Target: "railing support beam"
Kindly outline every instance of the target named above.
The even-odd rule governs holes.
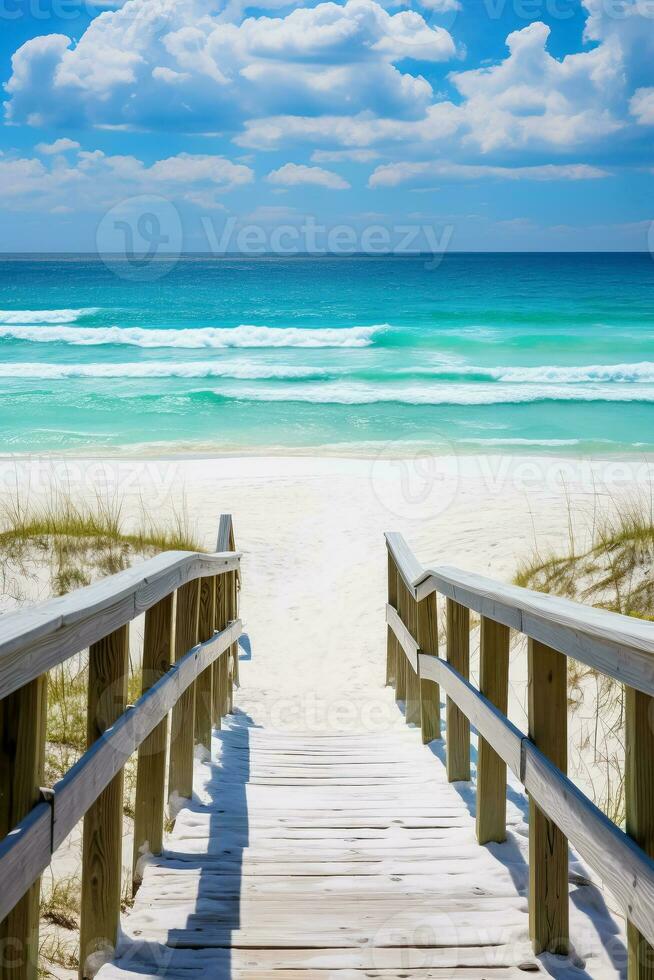
[[[134,833],[133,874],[133,891],[137,888],[141,877],[138,868],[138,862],[144,854],[161,854],[163,842],[163,815],[165,799],[165,774],[167,742],[169,725],[167,716],[156,727],[139,747],[138,756]],[[170,594],[146,612],[145,620],[142,675],[142,694],[154,685],[170,669],[172,653],[174,594]]]
[[[534,950],[537,954],[544,951],[566,955],[569,949],[568,854],[568,841],[556,825],[529,799],[529,907],[530,933]],[[567,657],[531,638],[528,645],[528,694],[529,736],[534,743],[562,773],[567,773]]]
[[[506,839],[506,803],[507,769],[506,764],[486,740],[480,736],[478,748],[476,829],[479,843],[502,842]],[[509,651],[510,636],[508,627],[482,616],[480,634],[480,657],[479,690],[504,714],[508,713]]]
[[[387,628],[387,650],[386,673],[386,682],[387,686],[396,685],[396,679],[398,655],[398,645],[394,633],[389,625]],[[396,565],[389,551],[387,556],[388,570],[388,604],[397,609],[397,579],[398,577]]]
[[[470,721],[449,696],[446,703],[447,759],[447,774],[449,782],[470,779]],[[448,597],[446,610],[447,618],[447,660],[466,680],[469,676],[469,649],[470,639],[469,610]]]
[[[47,696],[47,675],[29,682],[0,702],[0,839],[5,837],[14,826],[26,816],[39,799],[39,787],[43,780],[45,737],[45,708]],[[0,952],[2,956],[2,977],[8,980],[36,980],[38,968],[40,878],[29,889],[0,926]]]
[[[196,684],[195,727],[195,740],[204,747],[211,754],[212,710],[213,686],[213,665],[207,668],[198,678]],[[214,632],[215,614],[215,580],[212,576],[201,580],[200,586],[198,639],[202,642],[210,639]]]
[[[628,687],[625,689],[626,753],[626,831],[650,857],[654,857],[654,698]],[[646,941],[633,924],[628,923],[628,980],[654,980],[654,948]]]
[[[404,704],[406,711],[407,688],[408,684],[407,677],[409,667],[408,662],[401,649],[398,644],[397,651],[398,649],[396,669],[396,702]],[[403,579],[397,571],[396,578],[397,612],[404,623],[404,595],[405,589]]]
[[[181,696],[172,712],[168,795],[170,807],[172,799],[176,801],[180,798],[190,799],[193,791],[193,781],[196,684],[192,684]],[[177,589],[175,623],[175,661],[179,660],[197,644],[199,607],[199,581],[193,581]]]
[[[121,769],[84,815],[83,839],[80,944],[80,977],[84,980],[92,976],[103,962],[112,956],[117,941],[120,913],[122,874],[123,792],[123,773]],[[89,658],[87,744],[88,748],[124,713],[126,706],[129,645],[129,625],[124,625],[90,647]]]
[[[405,700],[405,721],[409,724],[421,725],[421,704],[419,675],[407,658],[403,656],[404,662],[406,695]],[[400,615],[405,626],[413,638],[417,637],[417,603],[401,577],[398,582],[398,588],[400,595]]]
[[[420,676],[421,718],[422,738],[424,744],[441,737],[440,708],[440,688],[438,684]],[[419,647],[423,652],[438,656],[438,634],[437,601],[436,594],[434,593],[417,603],[417,632],[416,637]]]

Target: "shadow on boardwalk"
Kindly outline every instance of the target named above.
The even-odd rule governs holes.
[[[537,957],[544,971],[558,980],[573,978],[595,980],[585,969],[584,959],[588,954],[589,943],[601,944],[612,964],[618,977],[627,979],[627,950],[600,889],[588,879],[588,872],[575,854],[570,851],[570,902],[584,915],[586,927],[590,922],[595,928],[593,932],[584,936],[585,947],[576,951],[574,944],[575,932],[574,923],[571,929],[572,947],[568,957],[543,954]],[[529,870],[527,840],[529,812],[529,802],[521,787],[515,785],[509,772],[507,788],[507,841],[501,844],[492,843],[485,845],[490,852],[508,871],[520,896],[528,896]],[[476,817],[476,786],[477,750],[474,742],[471,746],[471,782],[452,782],[472,817]],[[427,747],[446,766],[445,742],[436,740]],[[515,809],[511,815],[510,806]]]
[[[212,980],[228,980],[232,975],[232,945],[234,933],[241,928],[243,854],[250,842],[247,786],[250,776],[250,729],[256,727],[250,716],[236,709],[225,729],[213,733],[213,761],[196,759],[195,784],[198,790],[180,813],[175,831],[161,857],[151,859],[152,866],[165,868],[170,884],[155,896],[157,904],[152,913],[164,935],[161,942],[141,941],[134,935],[121,937],[116,964],[117,971],[144,976],[206,977]],[[197,872],[197,885],[192,894],[183,895],[190,911],[182,923],[175,913],[166,927],[167,905],[181,901],[175,883],[175,872]]]

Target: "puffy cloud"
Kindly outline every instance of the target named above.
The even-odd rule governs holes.
[[[63,35],[40,36],[25,43],[13,56],[6,111],[9,121],[29,123],[162,126],[189,129],[237,129],[245,116],[283,113],[320,114],[339,106],[345,115],[363,111],[408,118],[421,116],[432,99],[432,88],[422,76],[397,69],[396,63],[410,59],[434,62],[450,59],[457,53],[451,35],[443,28],[429,26],[420,14],[407,9],[391,14],[375,0],[348,0],[344,3],[324,2],[277,17],[259,16],[232,23],[209,13],[201,0],[132,0],[128,3],[93,20],[77,43]]]
[[[134,156],[108,156],[100,151],[82,151],[76,154],[75,164],[69,164],[61,157],[52,155],[46,165],[39,159],[0,157],[0,204],[10,208],[61,211],[63,206],[68,210],[95,210],[110,207],[117,201],[133,195],[153,193],[204,207],[222,207],[216,196],[253,181],[254,174],[250,168],[218,156],[182,154],[158,161],[148,166]]]
[[[378,158],[379,155],[376,151],[367,149],[356,149],[352,150],[314,150],[311,156],[311,160],[316,163],[335,163],[344,162],[367,163]]]
[[[349,116],[294,114],[249,119],[235,141],[241,145],[259,149],[275,148],[290,140],[363,148],[397,142],[438,146],[440,152],[451,152],[456,136],[457,146],[483,154],[528,149],[565,151],[582,145],[596,144],[626,124],[619,110],[623,83],[621,54],[616,44],[604,43],[588,51],[556,59],[547,50],[550,28],[538,21],[508,36],[508,57],[493,66],[451,73],[450,79],[460,96],[460,102],[444,101],[428,104],[419,117],[408,119],[368,112],[352,112]]]
[[[642,125],[654,125],[654,87],[648,88],[641,88],[636,91],[630,102],[630,110],[632,115],[636,117],[638,123]]]
[[[349,189],[350,184],[340,176],[332,171],[319,167],[287,163],[280,168],[269,173],[266,179],[271,183],[284,186],[313,185],[335,190]]]
[[[50,144],[44,143],[40,143],[34,148],[40,153],[44,155],[51,155],[60,154],[79,149],[81,144],[68,138],[59,138]]]
[[[583,5],[588,13],[584,34],[586,40],[609,45],[619,51],[626,84],[629,91],[641,84],[643,78],[651,78],[654,55],[654,6],[650,0],[583,0]]]
[[[402,141],[433,141],[445,139],[455,134],[462,124],[462,113],[460,108],[446,101],[429,107],[423,118],[416,120],[404,120],[379,117],[366,112],[350,116],[323,115],[319,116],[299,116],[287,115],[253,119],[245,122],[244,132],[235,137],[235,142],[242,146],[257,149],[273,149],[292,141],[318,143],[339,144],[344,147],[364,148],[383,143]]]
[[[551,146],[565,148],[596,141],[620,128],[623,122],[610,111],[616,92],[622,89],[622,68],[619,52],[614,45],[601,45],[590,51],[569,55],[559,60],[550,55],[546,48],[550,30],[544,23],[536,22],[507,36],[509,56],[498,65],[451,74],[451,79],[464,99],[463,108],[468,141],[476,144],[485,152],[502,148]]]
[[[425,178],[441,178],[447,180],[470,180],[491,179],[517,181],[572,181],[604,178],[610,176],[608,171],[586,164],[575,164],[508,167],[504,166],[470,165],[444,161],[435,163],[429,162],[400,162],[377,167],[369,179],[369,186],[373,188],[384,187],[391,187]]]

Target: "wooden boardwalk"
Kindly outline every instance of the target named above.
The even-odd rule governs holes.
[[[133,909],[124,918],[118,958],[100,971],[101,980],[123,980],[151,975],[185,978],[228,977],[322,978],[341,970],[353,977],[428,977],[441,978],[524,977],[524,970],[540,970],[529,946],[527,900],[519,896],[508,870],[476,841],[474,821],[457,789],[447,782],[443,763],[421,744],[418,730],[405,729],[382,735],[298,735],[235,727],[217,734],[217,763],[196,765],[196,801],[181,810],[164,851],[147,866]]]
[[[84,817],[79,980],[139,980],[164,976],[181,980],[364,980],[510,978],[537,971],[564,980],[654,980],[654,624],[525,590],[447,566],[422,567],[400,534],[388,534],[386,684],[405,717],[384,734],[289,734],[263,730],[232,707],[238,669],[240,553],[236,551],[231,517],[221,516],[216,553],[169,552],[68,595],[3,617],[0,626],[0,770],[0,946],[14,955],[0,970],[0,980],[35,980],[39,966],[39,878],[60,846]],[[625,830],[610,821],[568,777],[568,657],[625,688]],[[89,648],[88,749],[54,786],[45,786],[47,676],[50,669]],[[120,921],[123,865],[123,768],[138,751],[134,834],[135,905]],[[510,642],[515,633],[527,636],[528,732],[519,730],[507,716]],[[144,613],[141,698],[128,707],[129,624]],[[598,877],[628,927],[626,945],[600,890],[589,886],[588,869]],[[478,678],[470,678],[471,612],[480,616]],[[173,832],[164,839],[165,800],[177,814]]]

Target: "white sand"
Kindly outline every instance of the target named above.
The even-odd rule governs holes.
[[[441,457],[418,455],[413,459],[257,458],[181,459],[5,460],[0,463],[0,493],[10,494],[17,484],[23,496],[50,495],[54,485],[76,497],[122,502],[125,518],[146,514],[161,521],[174,509],[188,513],[192,528],[207,546],[213,546],[220,512],[233,513],[238,548],[244,552],[242,612],[253,655],[241,664],[242,689],[237,701],[258,723],[301,730],[379,728],[396,722],[384,692],[386,569],[384,530],[402,530],[421,562],[451,564],[510,581],[520,561],[535,551],[566,546],[571,513],[579,536],[592,520],[593,510],[625,495],[649,493],[654,464],[643,460],[592,461],[517,456]],[[512,677],[515,690],[511,714],[520,722],[522,666],[513,664]]]

